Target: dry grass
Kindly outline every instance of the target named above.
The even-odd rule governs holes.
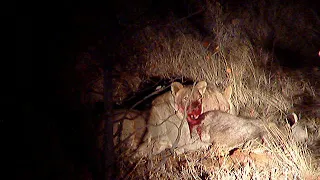
[[[295,101],[294,96],[303,92],[312,92],[312,87],[307,83],[297,82],[289,77],[284,77],[280,74],[275,74],[262,68],[259,59],[264,57],[254,55],[252,48],[248,42],[239,44],[231,43],[234,45],[220,43],[220,50],[214,54],[209,54],[198,41],[185,35],[181,35],[178,39],[174,40],[173,45],[166,44],[161,52],[155,51],[150,53],[151,60],[144,65],[147,76],[159,76],[162,78],[167,78],[181,76],[189,79],[198,80],[205,80],[212,84],[224,89],[227,85],[232,84],[234,91],[232,101],[241,116],[248,116],[274,122],[284,121],[286,115],[292,107]],[[124,176],[128,179],[245,179],[285,179],[283,178],[293,179],[297,178],[304,179],[319,177],[314,168],[311,154],[305,145],[295,143],[290,136],[287,137],[276,129],[271,129],[270,136],[271,140],[264,149],[263,153],[268,155],[268,166],[265,166],[266,162],[258,162],[248,156],[245,163],[230,162],[230,156],[222,157],[215,156],[214,150],[204,150],[196,152],[187,153],[180,156],[172,157],[168,158],[166,163],[159,168],[158,166],[165,157],[158,156],[141,160],[136,164],[134,169],[129,176]],[[246,148],[244,151],[248,153],[257,149]],[[127,166],[123,166],[122,169],[126,175]],[[221,164],[221,160],[226,162]]]
[[[297,96],[304,94],[314,97],[316,96],[314,88],[304,77],[290,76],[279,67],[273,64],[273,54],[264,50],[260,47],[254,47],[249,39],[248,34],[243,31],[237,22],[226,22],[227,17],[218,5],[210,7],[215,12],[213,16],[215,27],[213,31],[215,38],[207,42],[202,42],[196,33],[185,33],[185,30],[176,24],[166,26],[161,30],[149,27],[145,28],[139,37],[146,44],[145,48],[140,47],[143,51],[142,60],[138,61],[131,56],[130,62],[135,64],[136,69],[124,74],[119,78],[125,79],[127,86],[133,85],[137,90],[140,83],[154,77],[165,79],[190,79],[194,81],[205,80],[210,84],[217,87],[221,90],[231,84],[233,88],[232,101],[239,115],[261,119],[267,122],[273,122],[284,125],[285,116],[292,111],[294,104],[299,104],[300,100]],[[160,155],[141,159],[132,164],[125,158],[120,158],[118,162],[120,170],[120,177],[127,179],[311,179],[320,178],[316,172],[317,160],[311,153],[307,144],[300,144],[294,141],[290,133],[279,129],[273,126],[268,128],[269,140],[257,149],[249,146],[241,148],[242,161],[232,160],[232,154],[222,157],[216,155],[214,149],[186,153],[179,156],[170,156],[166,158]],[[317,118],[304,120],[311,130],[311,139],[308,145],[313,145],[319,150],[319,123]],[[263,41],[267,30],[260,24],[257,36]],[[262,155],[253,157],[252,153],[260,149]],[[133,79],[127,78],[137,71],[141,72]],[[116,91],[121,93],[121,87]],[[160,163],[165,159],[166,163]],[[261,163],[259,157],[263,158]]]
[[[289,133],[285,133],[273,126],[268,128],[268,133],[269,139],[267,143],[258,147],[254,147],[249,144],[241,149],[237,150],[230,155],[221,156],[217,156],[216,152],[214,148],[186,153],[179,156],[168,157],[166,163],[162,165],[163,156],[154,156],[151,158],[142,159],[136,164],[134,169],[128,174],[125,173],[128,171],[123,171],[122,174],[125,179],[313,179],[320,178],[320,174],[316,170],[311,163],[312,161],[312,157],[309,151],[304,144],[299,144],[293,141]],[[121,170],[129,170],[128,162],[118,162],[127,165]]]
[[[146,54],[148,60],[143,66],[143,72],[145,72],[147,77],[159,77],[165,79],[169,79],[175,77],[179,77],[196,81],[205,80],[211,84],[220,88],[221,90],[226,88],[230,83],[233,87],[234,92],[233,97],[233,102],[239,113],[246,116],[257,117],[266,117],[272,115],[272,119],[283,116],[292,106],[294,102],[293,96],[306,91],[312,91],[312,87],[306,83],[297,82],[288,77],[282,75],[280,69],[277,74],[266,69],[263,63],[270,55],[266,53],[256,54],[253,49],[249,41],[247,41],[239,35],[227,36],[234,33],[234,27],[230,27],[224,26],[223,32],[221,37],[217,36],[215,40],[216,45],[215,52],[208,51],[199,40],[192,36],[181,33],[172,39],[165,38],[165,36],[157,36],[156,42],[163,45]]]

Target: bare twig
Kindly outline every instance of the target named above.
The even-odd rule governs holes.
[[[187,107],[188,107],[190,103],[190,99],[192,92],[193,94],[195,84],[197,83],[195,82],[194,81],[193,87],[190,94],[189,93],[189,98],[186,105],[184,109],[184,114],[182,120],[181,118],[181,122],[178,128],[178,134],[175,141],[172,146],[169,150],[170,154],[167,155],[163,157],[161,161],[155,170],[155,172],[159,171],[159,170],[162,166],[163,165],[166,163],[168,157],[173,156],[174,154],[174,149],[176,149],[180,140],[181,136],[181,132],[183,125],[186,121],[185,121],[187,117]]]

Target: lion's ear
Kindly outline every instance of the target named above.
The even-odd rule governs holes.
[[[183,85],[181,83],[177,82],[173,82],[171,85],[171,92],[173,95],[174,97],[176,95],[179,90],[183,88]]]
[[[205,92],[207,87],[207,82],[205,81],[201,81],[197,83],[195,87],[198,89],[200,94],[203,95],[204,95]]]
[[[224,97],[229,101],[231,99],[232,91],[232,86],[230,85],[225,89],[224,93]]]

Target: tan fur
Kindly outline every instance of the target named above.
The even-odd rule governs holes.
[[[226,91],[224,95],[217,91],[207,87],[207,83],[205,81],[201,81],[196,84],[193,90],[192,90],[193,86],[184,86],[180,83],[176,82],[172,83],[171,91],[165,93],[156,98],[152,103],[152,107],[149,113],[145,113],[129,112],[123,120],[123,128],[120,140],[125,140],[128,136],[132,135],[126,142],[126,146],[134,150],[141,141],[143,141],[137,152],[140,156],[144,156],[148,153],[157,154],[166,149],[173,147],[178,137],[178,133],[180,132],[180,137],[177,142],[175,151],[179,154],[187,151],[194,150],[204,147],[208,147],[211,143],[199,141],[199,136],[195,136],[191,137],[189,127],[187,122],[184,118],[184,111],[176,111],[178,107],[182,102],[181,98],[188,99],[190,96],[192,101],[202,98],[202,108],[206,111],[220,109],[220,110],[230,112],[230,108],[232,105],[229,101],[230,99],[226,99],[225,94],[230,98],[231,97],[231,93],[230,89]],[[146,133],[142,138],[142,134],[137,134],[133,132],[140,132],[136,130],[135,123],[140,123],[139,128],[145,126],[144,122],[147,123]],[[122,115],[118,113],[114,119],[118,120]],[[137,118],[133,121],[129,119],[133,117]],[[118,130],[115,126],[114,131]],[[179,130],[180,125],[181,125],[181,129]],[[193,93],[189,96],[191,92]]]
[[[172,148],[178,136],[180,124],[182,123],[182,126],[180,130],[180,137],[178,141],[176,152],[180,153],[201,148],[202,147],[208,147],[209,143],[198,141],[199,137],[195,136],[191,137],[189,127],[184,115],[184,111],[177,110],[181,104],[185,105],[186,100],[195,101],[202,98],[202,108],[206,111],[220,109],[220,110],[230,112],[230,107],[233,107],[230,102],[231,92],[231,87],[225,92],[229,99],[216,90],[207,87],[207,83],[204,81],[200,81],[194,87],[190,86],[184,86],[178,82],[173,82],[171,86],[171,92],[168,92],[158,97],[153,101],[148,123],[148,132],[145,138],[145,146],[140,149],[147,149],[146,146],[152,147],[153,154],[156,154],[168,148]]]
[[[211,143],[219,149],[221,153],[228,152],[234,148],[238,148],[250,140],[254,140],[255,139],[261,142],[270,140],[267,134],[267,129],[271,130],[274,128],[278,129],[280,134],[286,135],[290,135],[286,133],[290,133],[286,127],[280,127],[274,123],[266,123],[261,120],[256,119],[252,119],[240,117],[224,112],[217,110],[209,111],[203,114],[198,118],[203,121],[196,127],[201,129],[201,140],[206,143]],[[305,130],[299,124],[295,124],[291,127],[289,129],[295,142],[305,142],[308,137]]]
[[[255,139],[261,142],[268,138],[266,128],[267,127],[277,126],[273,123],[267,125],[263,121],[255,119],[249,119],[240,117],[218,110],[208,111],[200,116],[201,124],[197,125],[196,128],[201,127],[201,132],[200,137],[193,131],[196,136],[190,137],[189,129],[186,120],[183,120],[175,114],[173,97],[170,92],[169,92],[157,97],[153,102],[149,117],[146,112],[132,111],[132,110],[128,112],[124,110],[115,112],[114,121],[122,121],[123,128],[121,132],[118,136],[120,139],[115,138],[115,144],[118,145],[120,141],[128,150],[137,150],[134,157],[138,157],[157,154],[168,148],[172,148],[178,136],[180,123],[182,123],[180,138],[175,149],[174,149],[177,154],[206,147],[213,145],[217,148],[218,152],[224,154],[235,148],[239,148],[248,141]],[[296,138],[296,132],[306,132],[296,123],[291,129],[294,136],[295,140],[300,142],[306,140],[305,136]],[[114,132],[116,133],[119,128],[119,122],[114,124]],[[285,132],[284,127],[283,126],[281,131]]]
[[[114,144],[117,145],[121,142],[121,145],[132,150],[137,149],[140,144],[143,137],[146,131],[147,126],[146,125],[146,114],[143,112],[138,111],[134,110],[116,110],[118,111],[114,112],[113,119],[114,122],[113,131],[116,136],[114,138]]]
[[[194,150],[207,145],[206,144],[196,140],[199,138],[190,139],[189,127],[186,120],[184,120],[176,115],[174,107],[174,102],[173,97],[170,92],[168,92],[158,97],[153,101],[148,123],[148,132],[145,138],[145,143],[140,149],[142,153],[151,152],[148,150],[152,150],[152,154],[157,154],[166,149],[172,147],[178,136],[179,128],[182,122],[181,133],[180,138],[177,145],[177,152],[180,153],[190,150]]]
[[[231,99],[232,90],[231,86],[230,86],[226,88],[224,93],[223,94],[214,88],[210,87],[208,87],[207,83],[204,81],[200,81],[194,86],[196,87],[188,86],[184,86],[178,82],[174,82],[172,85],[172,93],[175,99],[174,98],[175,103],[175,107],[176,109],[180,109],[180,113],[183,114],[183,112],[184,108],[188,101],[193,102],[198,101],[196,100],[202,99],[202,112],[206,112],[212,110],[219,110],[230,113],[231,114],[236,114],[233,104],[232,104],[230,99]]]
[[[220,111],[215,110],[213,111],[209,111],[203,114],[199,118],[203,119],[201,124],[198,127],[202,128],[201,139],[204,142],[211,143],[218,148],[224,152],[228,152],[233,149],[239,147],[248,141],[252,140],[257,138],[261,140],[266,132],[264,127],[262,121],[254,119],[247,119],[243,118]]]

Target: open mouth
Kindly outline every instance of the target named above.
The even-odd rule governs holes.
[[[197,103],[196,106],[191,106],[188,108],[192,108],[190,113],[188,113],[187,118],[187,120],[189,125],[190,135],[192,139],[192,131],[194,127],[200,124],[203,119],[201,115],[202,113],[202,103]],[[201,140],[201,128],[200,126],[196,128],[198,134]]]
[[[190,115],[189,115],[191,119],[196,120],[197,120],[200,115],[201,114],[192,114]]]
[[[202,120],[198,119],[199,117],[202,113],[202,103],[199,102],[195,103],[188,108],[192,110],[190,111],[189,111],[188,115],[188,119],[187,117],[189,124],[191,124],[195,125],[200,123],[201,121]]]
[[[189,114],[187,119],[190,124],[195,124],[193,125],[200,124],[201,120],[200,118],[199,120],[199,116],[202,114],[200,113],[198,114]]]

